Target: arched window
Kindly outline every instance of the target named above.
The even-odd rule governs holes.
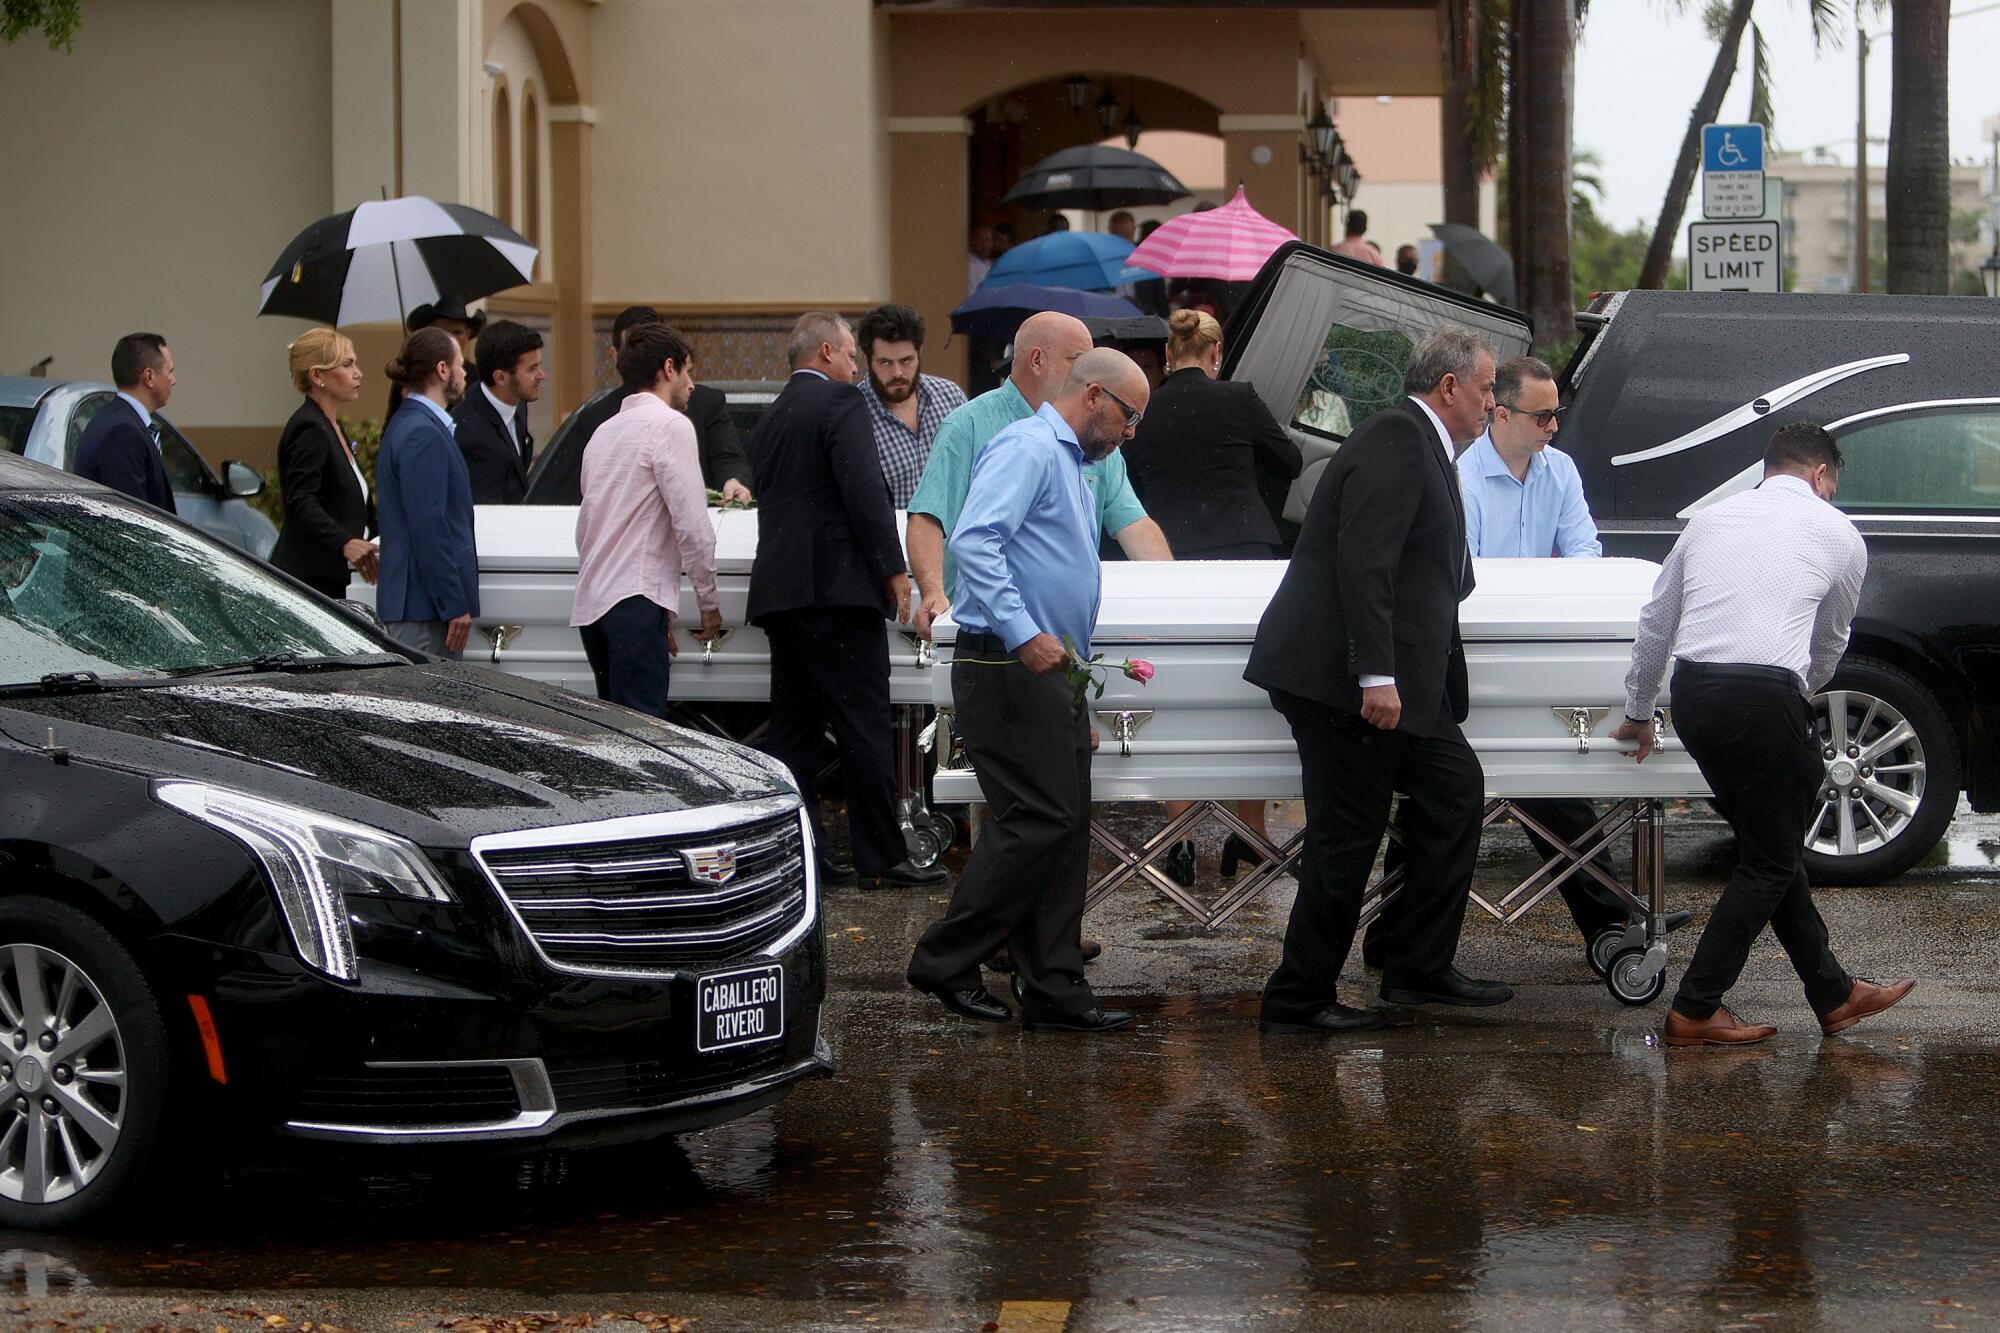
[[[513,139],[510,100],[504,83],[496,83],[494,89],[492,143],[493,162],[492,179],[492,200],[494,215],[502,222],[512,226],[513,202]]]
[[[541,245],[541,120],[538,98],[531,85],[524,92],[522,127],[523,159],[523,226],[519,229],[538,249],[533,276],[539,278],[544,269],[539,249]]]

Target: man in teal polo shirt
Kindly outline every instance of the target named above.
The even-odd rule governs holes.
[[[1016,336],[1010,380],[954,410],[938,428],[922,477],[908,507],[907,550],[922,602],[914,625],[927,638],[932,620],[949,610],[955,570],[944,543],[965,504],[975,457],[1007,426],[1030,417],[1062,387],[1077,359],[1093,345],[1089,330],[1073,316],[1043,311],[1023,322]],[[1116,452],[1084,468],[1084,482],[1093,490],[1100,531],[1112,533],[1129,559],[1168,560],[1173,557],[1161,528],[1147,514],[1131,488],[1122,454]]]

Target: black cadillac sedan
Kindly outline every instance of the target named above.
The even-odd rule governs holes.
[[[307,1139],[376,1151],[640,1138],[698,1128],[772,1103],[800,1078],[833,1068],[819,1025],[826,978],[811,834],[785,770],[749,749],[510,675],[426,658],[387,639],[358,611],[329,602],[158,511],[50,468],[0,456],[0,1133],[0,1226],[63,1226],[97,1215],[136,1186],[169,1138],[201,1125],[234,1151]]]

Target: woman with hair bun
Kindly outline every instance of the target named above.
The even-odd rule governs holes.
[[[435,656],[460,657],[479,607],[470,477],[447,410],[465,394],[465,361],[460,343],[436,326],[413,331],[384,372],[406,394],[384,431],[375,466],[382,540],[378,610],[390,635]]]
[[[344,599],[354,572],[371,584],[377,576],[378,547],[368,538],[375,528],[375,506],[338,419],[338,410],[359,400],[363,375],[350,340],[331,328],[310,328],[288,347],[293,386],[306,397],[285,426],[278,449],[278,466],[285,524],[270,557],[273,565],[326,596]]]
[[[1156,391],[1134,436],[1124,449],[1132,486],[1167,537],[1177,560],[1284,559],[1278,523],[1264,498],[1267,485],[1276,495],[1301,472],[1301,453],[1250,384],[1218,380],[1223,351],[1219,322],[1209,313],[1182,308],[1169,319],[1168,377]],[[1186,887],[1197,882],[1194,841],[1184,839],[1167,853],[1167,871]],[[1222,877],[1233,876],[1240,862],[1262,859],[1232,833],[1222,847]],[[1238,815],[1259,832],[1264,830],[1264,802],[1238,802]],[[1169,805],[1174,814],[1186,806]]]

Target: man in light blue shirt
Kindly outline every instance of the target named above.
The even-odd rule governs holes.
[[[927,637],[931,621],[950,607],[954,591],[954,557],[946,550],[945,538],[954,530],[965,502],[976,458],[1005,427],[1030,417],[1064,385],[1076,360],[1091,348],[1091,334],[1079,319],[1055,312],[1040,312],[1024,322],[1017,333],[1009,381],[955,409],[937,429],[919,485],[909,501],[906,543],[909,564],[921,601],[914,628]],[[1147,515],[1130,484],[1123,456],[1115,452],[1083,468],[1084,483],[1092,493],[1098,530],[1113,535],[1129,558],[1137,560],[1171,559],[1171,552],[1159,525]]]
[[[1005,428],[977,456],[949,547],[957,563],[958,633],[951,670],[956,719],[991,816],[958,879],[947,912],[920,939],[906,973],[911,984],[965,1017],[1003,1023],[1013,1016],[982,984],[980,966],[1004,946],[1011,954],[1022,1021],[1027,1028],[1103,1033],[1132,1022],[1132,1012],[1101,1008],[1085,980],[1079,934],[1089,853],[1090,735],[1086,712],[1069,679],[1070,643],[1087,658],[1100,596],[1096,502],[1083,476],[1086,465],[1111,457],[1136,426],[1151,394],[1146,377],[1124,353],[1100,348],[1079,356],[1060,392],[1030,417]]]
[[[1603,552],[1574,461],[1552,445],[1562,410],[1552,370],[1534,357],[1519,357],[1500,367],[1495,388],[1496,405],[1489,429],[1458,458],[1469,546],[1473,556],[1491,558],[1599,557]]]

